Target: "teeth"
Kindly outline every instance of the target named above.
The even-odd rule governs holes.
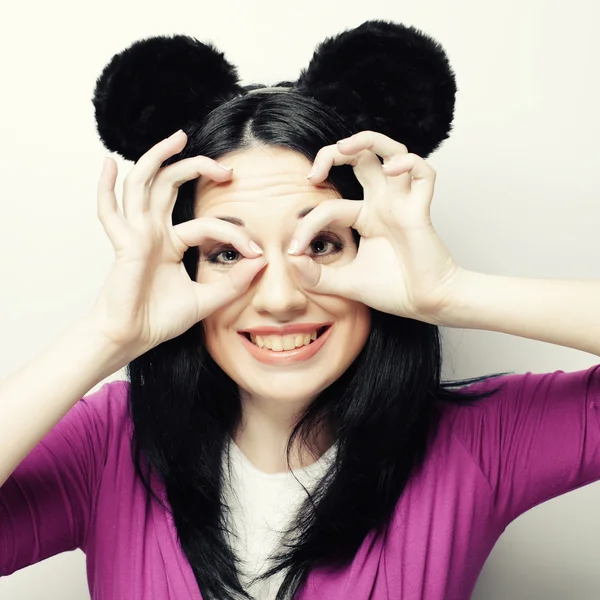
[[[317,338],[317,329],[310,334],[295,334],[284,336],[270,336],[250,335],[252,343],[261,348],[265,348],[276,351],[292,350],[296,348],[308,345]]]

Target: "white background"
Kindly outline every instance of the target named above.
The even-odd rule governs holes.
[[[428,160],[438,173],[432,216],[434,224],[459,264],[472,271],[521,277],[598,278],[600,211],[598,185],[600,128],[598,78],[600,4],[591,0],[416,1],[342,2],[338,0],[248,1],[91,2],[39,1],[5,6],[0,25],[0,378],[7,375],[43,349],[91,307],[112,262],[112,249],[96,217],[96,184],[105,152],[96,134],[91,98],[97,76],[110,58],[136,40],[151,35],[182,33],[215,43],[238,68],[243,83],[296,79],[320,40],[371,19],[382,18],[417,26],[441,42],[456,72],[459,87],[454,133]],[[535,508],[510,525],[488,559],[473,596],[474,600],[590,600],[600,598],[600,483],[595,483]],[[599,358],[574,350],[491,332],[445,330],[445,378],[466,377],[501,371],[527,372],[572,371],[595,365]],[[83,553],[76,551],[52,558],[0,580],[1,600],[85,600],[88,596]],[[122,174],[130,165],[119,161]]]

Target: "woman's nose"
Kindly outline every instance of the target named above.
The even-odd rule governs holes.
[[[283,320],[305,310],[307,303],[307,298],[298,281],[298,277],[293,266],[285,254],[279,253],[265,254],[268,261],[266,265],[253,282],[251,287],[254,293],[252,300],[252,305],[257,312],[270,313]]]

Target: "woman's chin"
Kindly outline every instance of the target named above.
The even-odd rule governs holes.
[[[272,385],[268,387],[264,386],[264,381],[259,385],[246,384],[239,387],[243,390],[242,399],[251,398],[255,399],[259,398],[263,401],[284,406],[294,406],[301,407],[310,404],[326,386],[306,385],[306,381],[302,382],[298,377],[294,378],[290,377],[284,378],[280,378],[274,377],[271,381]]]

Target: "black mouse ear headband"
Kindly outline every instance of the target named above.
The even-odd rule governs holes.
[[[285,82],[288,88],[267,88],[272,91],[289,91],[311,97],[335,110],[354,132],[365,130],[378,131],[406,145],[409,151],[425,158],[449,137],[454,111],[456,88],[455,77],[446,55],[439,43],[415,28],[380,20],[373,20],[329,38],[318,45],[308,67],[302,70],[297,82]],[[240,86],[236,68],[212,45],[187,36],[154,37],[138,41],[112,58],[98,78],[93,99],[99,135],[107,148],[134,162],[155,144],[180,129],[186,130],[203,121],[210,111],[231,98],[253,92],[257,86]]]

